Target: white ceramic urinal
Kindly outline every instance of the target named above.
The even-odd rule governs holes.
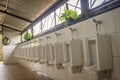
[[[50,57],[49,64],[53,65],[54,63],[55,65],[55,45],[53,44],[51,44],[50,49]]]
[[[56,43],[55,46],[55,63],[57,67],[57,69],[62,69],[63,68],[62,63],[64,63],[63,50],[63,43]]]
[[[85,69],[88,70],[97,71],[108,70],[113,68],[112,57],[111,45],[111,41],[110,36],[106,35],[101,35],[99,36],[87,38],[84,40],[84,45],[85,59],[84,57],[85,61]]]
[[[39,62],[39,57],[38,46],[35,46],[35,56],[34,61],[35,63]]]
[[[40,64],[44,64],[45,62],[45,46],[41,45],[39,47],[39,59],[40,61],[39,62]]]
[[[80,72],[81,68],[82,68],[83,62],[82,49],[81,41],[79,40],[71,40],[73,41],[65,42],[64,45],[64,66],[69,67],[71,69],[72,73]]]

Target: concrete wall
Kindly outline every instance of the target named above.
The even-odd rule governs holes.
[[[8,37],[10,40],[10,44],[8,45],[3,45],[3,60],[4,64],[12,64],[17,63],[17,60],[14,56],[14,51],[16,47],[17,42],[18,43],[20,43],[21,39],[20,37],[20,33],[16,32],[16,31],[5,28],[3,28],[3,39],[5,36]]]
[[[92,71],[87,71],[83,69],[84,70],[80,73],[73,74],[67,67],[63,69],[59,70],[57,70],[55,66],[48,66],[45,64],[41,64],[28,61],[20,59],[18,59],[20,63],[24,65],[25,66],[30,68],[38,73],[40,73],[50,77],[56,80],[120,80],[120,8],[118,8],[111,11],[105,13],[86,20],[79,23],[75,24],[71,26],[58,31],[56,31],[62,34],[59,40],[62,41],[67,41],[73,39],[71,38],[77,38],[81,39],[87,37],[91,37],[96,36],[96,32],[95,23],[93,23],[93,19],[100,20],[103,22],[101,23],[103,24],[99,25],[100,35],[106,35],[106,34],[111,36],[112,50],[112,51],[114,66],[113,70],[111,71],[111,75],[105,78],[102,78],[103,75],[104,77],[104,73],[100,72]],[[49,42],[53,43],[57,41],[56,37],[54,33],[52,33],[47,36],[51,36],[50,42],[49,40],[48,42],[45,37],[40,37],[43,39],[42,44],[47,44],[45,43]],[[73,37],[72,36],[69,29],[70,27],[78,29],[77,30],[74,34],[73,32]]]

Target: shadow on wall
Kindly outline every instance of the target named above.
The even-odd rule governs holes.
[[[6,64],[13,64],[17,63],[17,60],[14,56],[14,51],[16,47],[16,45],[9,45],[7,46],[3,46],[3,63]]]

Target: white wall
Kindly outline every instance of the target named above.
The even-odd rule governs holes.
[[[17,61],[15,57],[13,56],[14,54],[14,50],[16,46],[15,45],[11,45],[9,46],[3,46],[3,53],[4,55],[3,56],[4,64],[10,64],[17,63]]]
[[[3,45],[3,63],[6,64],[12,64],[17,63],[17,60],[14,56],[14,50],[16,46],[17,43],[20,43],[21,39],[20,37],[20,33],[17,32],[6,28],[3,28],[3,39],[5,36],[8,37],[10,40],[10,44],[8,45]]]

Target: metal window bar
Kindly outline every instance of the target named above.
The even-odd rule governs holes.
[[[77,0],[76,4],[74,5],[75,4],[71,4],[67,2],[66,3],[66,4],[75,8],[76,11],[76,7],[77,8],[81,9],[80,6],[77,6],[80,4],[80,0]]]
[[[46,16],[44,24],[44,30],[46,30],[47,18]]]
[[[57,15],[55,16],[59,18],[59,16],[61,13],[62,6],[58,9],[61,9],[59,11],[59,15],[55,14]],[[59,23],[59,19],[55,21],[57,22],[55,23]]]
[[[45,30],[47,30],[48,26],[48,21],[49,17],[47,15],[46,20],[46,21],[44,25]]]
[[[35,28],[37,27],[35,26],[37,25],[33,26],[33,35],[37,34],[36,33]]]
[[[56,27],[56,13],[54,9],[54,13],[55,25]]]
[[[46,26],[46,27],[48,30],[50,25],[49,24],[49,16],[47,16],[47,22],[45,23],[49,26]]]
[[[46,28],[47,21],[47,17],[45,17],[44,28],[43,26],[44,30],[45,31],[47,27]]]
[[[39,34],[41,31],[41,20],[39,23]]]
[[[76,8],[81,9],[80,7],[72,5],[73,4],[68,4],[67,2],[68,5]]]
[[[69,10],[68,4],[66,3],[65,3],[67,11],[68,10]]]
[[[95,0],[90,4],[90,8],[92,8],[94,5],[96,1],[97,0]],[[91,1],[92,1],[93,0],[91,0]]]
[[[42,32],[44,28],[44,21],[43,20],[45,19],[42,19]]]
[[[78,6],[79,0],[77,0],[76,6],[75,7],[75,11],[77,6]]]
[[[41,18],[41,32],[43,32],[43,22]]]
[[[42,30],[44,30],[46,21],[46,18],[43,19],[45,19],[42,27]]]
[[[56,12],[56,17],[58,20],[56,20],[57,25],[58,24],[61,23],[59,19],[60,14],[61,16],[62,10],[63,8],[63,11],[65,7],[66,8],[65,4],[58,9],[59,13],[58,15]],[[57,10],[56,9],[56,11],[57,11]],[[57,17],[58,17],[58,18],[57,18]]]
[[[47,19],[47,26],[46,26],[48,30],[50,27],[49,23],[50,25],[49,19],[50,21],[50,19],[50,14]]]
[[[55,26],[56,22],[55,24],[55,15],[54,17],[55,13],[52,14],[54,15],[50,14],[53,16],[51,16],[52,18],[51,27]]]
[[[52,16],[51,14],[50,16],[52,21],[50,25],[51,26],[53,27],[52,23],[53,25],[53,20],[56,20],[54,19],[54,15]]]
[[[47,16],[47,21],[46,25],[47,23],[46,27],[48,30],[50,26],[49,23],[50,23],[49,20],[49,16]]]

